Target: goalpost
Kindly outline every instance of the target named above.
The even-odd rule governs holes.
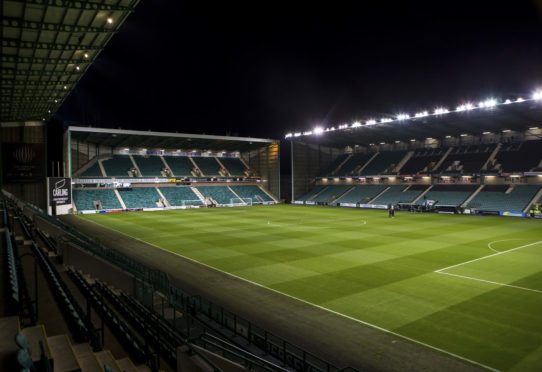
[[[194,199],[196,200],[182,200],[182,206],[187,207],[193,207],[195,206],[200,207],[204,207],[207,205],[204,203],[199,199]]]
[[[253,199],[251,198],[232,198],[231,197],[229,206],[252,206],[253,204]]]

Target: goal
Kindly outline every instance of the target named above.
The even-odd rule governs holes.
[[[231,198],[230,201],[230,206],[252,206],[253,204],[253,199],[251,198]]]
[[[193,207],[195,206],[202,207],[206,206],[200,199],[196,199],[194,200],[182,200],[182,206],[189,207]]]

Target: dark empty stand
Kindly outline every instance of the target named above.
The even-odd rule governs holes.
[[[332,161],[324,170],[320,172],[320,176],[323,177],[328,176],[332,176],[337,168],[351,155],[349,154],[341,154]]]
[[[404,185],[393,185],[395,186],[390,186],[388,190],[376,198],[371,201],[371,204],[378,204],[383,205],[403,203],[412,203],[422,192],[426,190],[428,186],[418,187],[416,185],[412,186]]]
[[[436,185],[426,193],[424,199],[430,200],[434,200],[438,206],[459,206],[464,203],[467,198],[478,188],[478,185]],[[418,200],[417,204],[423,204],[424,200]]]
[[[142,176],[145,177],[159,177],[163,176],[162,173],[165,168],[165,165],[160,157],[161,156],[152,155],[154,156],[133,156],[134,160],[138,166]]]
[[[447,149],[420,149],[415,151],[411,158],[400,168],[400,173],[405,175],[423,173],[430,173],[435,166],[445,153]]]
[[[126,177],[131,176],[130,172],[134,169],[133,163],[128,155],[113,155],[112,159],[108,159],[101,162],[103,166],[107,177],[113,177],[117,176]]]
[[[391,152],[381,152],[361,171],[361,175],[369,175],[388,174],[392,174],[393,170],[398,164],[406,155],[407,151],[393,151]]]
[[[296,200],[303,201],[308,201],[312,199],[315,196],[327,187],[328,186],[322,185],[317,185],[306,193],[296,199]]]
[[[469,204],[471,207],[483,210],[500,211],[509,211],[520,212],[524,210],[540,189],[540,185],[519,185],[515,186],[501,185],[490,185],[483,188],[481,192],[477,194]]]
[[[355,154],[350,157],[342,166],[333,173],[333,175],[342,176],[348,176],[354,174],[374,156],[374,152],[370,154]]]
[[[496,145],[492,144],[479,145],[463,146],[453,149],[438,169],[438,172],[452,174],[466,174],[479,173],[484,165],[488,160],[491,153],[495,148]]]
[[[203,174],[205,176],[218,176],[221,168],[219,163],[218,163],[214,157],[192,157],[192,158],[196,163]]]
[[[246,168],[245,166],[239,158],[228,158],[224,157],[219,159],[222,164],[227,170],[231,177],[232,176],[245,176]]]
[[[528,141],[520,143],[504,144],[499,151],[496,156],[494,164],[494,169],[505,173],[524,172],[535,170],[541,166],[542,156],[542,140],[537,140],[533,141]]]
[[[175,176],[191,176],[194,168],[193,164],[188,157],[184,156],[163,156],[174,175]]]

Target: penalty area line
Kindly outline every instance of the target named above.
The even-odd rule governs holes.
[[[542,290],[539,290],[525,287],[517,286],[509,284],[492,281],[478,278],[472,277],[456,274],[444,272],[435,272],[438,274],[446,275],[460,278],[465,279],[477,281],[494,285],[508,287],[522,290],[534,292],[538,293],[542,293]]]
[[[454,353],[395,332],[379,326],[350,316],[310,302],[292,295],[285,293],[279,291],[261,284],[225,271],[220,270],[214,267],[181,254],[167,249],[107,226],[94,221],[85,219],[85,221],[89,221],[104,228],[121,234],[149,245],[167,253],[180,257],[186,260],[200,265],[217,272],[237,279],[290,298],[306,304],[334,314],[383,332],[428,348],[438,352],[452,357],[470,364],[475,365],[492,372],[499,372],[499,370],[476,361],[467,358]]]
[[[474,262],[484,260],[489,258],[507,253],[525,248],[531,246],[541,243],[542,243],[542,241],[536,241],[538,242],[531,243],[503,251],[499,251],[496,253],[481,257],[456,264],[436,270],[433,272],[440,273],[449,269],[465,265]]]

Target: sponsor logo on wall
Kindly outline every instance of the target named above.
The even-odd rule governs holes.
[[[66,205],[72,203],[71,196],[71,179],[69,178],[49,177],[48,180],[49,195],[49,199],[50,205]]]
[[[28,183],[43,182],[45,175],[45,155],[44,146],[41,144],[15,143],[2,143],[2,175],[5,183]]]

